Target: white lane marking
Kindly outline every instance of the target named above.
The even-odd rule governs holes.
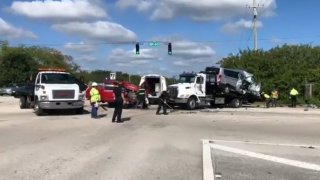
[[[274,156],[267,155],[259,153],[252,152],[239,149],[216,144],[211,144],[211,148],[229,152],[238,154],[251,157],[279,163],[283,164],[297,167],[307,169],[316,171],[320,171],[320,165],[303,162],[299,161],[282,158]]]
[[[213,140],[209,140],[209,142],[218,142],[235,143],[250,144],[261,145],[265,145],[276,146],[280,146],[297,147],[301,147],[310,148],[308,147],[320,148],[320,145],[314,145],[298,144],[291,144],[275,143],[263,143],[259,142],[245,141],[238,141],[228,140],[212,139]]]
[[[213,162],[212,164],[211,151],[210,144],[208,140],[204,140],[202,141],[203,145],[203,180],[212,180],[216,179],[214,177]]]

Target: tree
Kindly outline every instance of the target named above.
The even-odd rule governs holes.
[[[71,56],[65,55],[59,51],[51,48],[32,46],[34,47],[27,47],[23,46],[17,47],[11,47],[4,41],[1,46],[0,63],[0,86],[10,83],[23,83],[30,79],[30,76],[35,75],[39,67],[44,67],[48,68],[50,67],[59,68],[63,68],[67,71],[72,73],[76,73],[80,71],[80,66],[76,64]]]
[[[36,62],[27,51],[23,48],[19,47],[20,48],[7,48],[3,53],[1,57],[0,70],[0,85],[3,85],[9,83],[15,83],[26,82],[29,78],[32,73],[38,68],[38,66]]]

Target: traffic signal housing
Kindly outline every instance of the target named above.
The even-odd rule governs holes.
[[[139,43],[136,43],[136,49],[135,54],[138,55],[140,54],[140,48]]]
[[[170,43],[168,43],[168,55],[172,55],[172,44]]]

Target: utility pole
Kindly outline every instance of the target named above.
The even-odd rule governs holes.
[[[254,41],[254,50],[257,50],[258,49],[257,34],[257,26],[256,28],[257,23],[258,9],[259,8],[264,6],[262,5],[261,7],[258,3],[258,5],[256,4],[256,0],[253,0],[253,6],[247,6],[248,8],[253,9],[253,25]]]

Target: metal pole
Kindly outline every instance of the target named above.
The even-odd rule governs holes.
[[[256,26],[257,14],[257,9],[256,2],[257,1],[253,0],[253,8],[254,18],[253,23],[254,39],[254,50],[257,50],[258,46],[257,48],[258,45],[257,44],[257,30]]]

